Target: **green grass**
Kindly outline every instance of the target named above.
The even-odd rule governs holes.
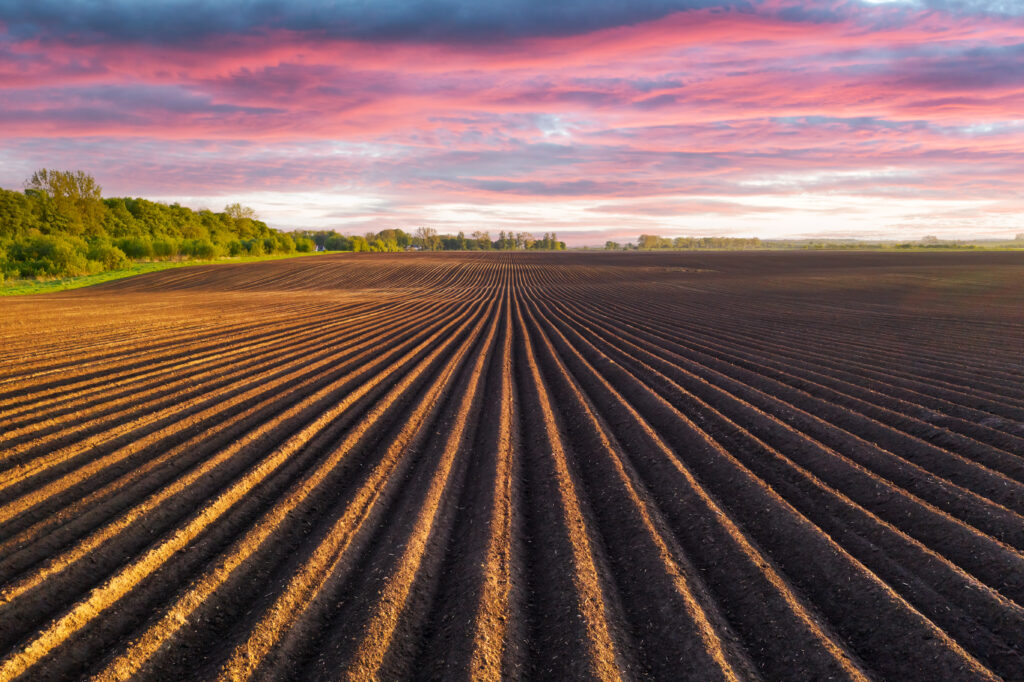
[[[13,296],[46,293],[80,288],[146,273],[174,268],[201,265],[212,265],[253,262],[333,254],[342,252],[324,252],[232,257],[214,260],[199,260],[144,262],[135,263],[127,269],[103,272],[95,274],[72,277],[48,279],[13,279],[0,283],[0,296]]]

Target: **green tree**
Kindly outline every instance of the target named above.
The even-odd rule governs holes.
[[[433,228],[422,226],[417,228],[415,233],[414,242],[422,248],[426,250],[435,251],[440,249],[441,245],[441,240],[437,233]]]
[[[347,251],[352,250],[352,240],[336,233],[331,232],[326,238],[324,242],[324,249],[331,251]]]
[[[235,203],[225,206],[224,212],[226,215],[234,220],[241,220],[243,219],[256,220],[257,216],[255,210],[250,207],[244,206],[239,203]]]
[[[393,229],[386,229],[381,231],[376,234],[376,238],[385,241],[391,240],[398,246],[400,250],[404,249],[410,245],[413,239],[412,236],[400,229],[395,228]]]
[[[475,231],[472,235],[478,249],[483,250],[490,250],[494,247],[487,231]]]
[[[25,183],[26,190],[31,190],[42,202],[48,200],[49,208],[62,216],[66,221],[63,231],[77,235],[102,235],[102,220],[105,208],[102,202],[101,187],[91,175],[83,171],[62,171],[43,168],[35,172]]]
[[[663,239],[657,235],[641,234],[637,241],[637,247],[640,249],[657,249],[663,247]]]
[[[292,235],[271,229],[256,217],[252,209],[236,204],[227,206],[224,212],[196,211],[178,204],[165,204],[138,198],[102,198],[100,186],[91,175],[81,171],[61,171],[42,169],[26,181],[24,193],[0,190],[0,268],[9,276],[66,276],[125,266],[125,259],[167,259],[175,257],[214,258],[227,254],[256,253],[289,253],[299,248]]]
[[[0,189],[0,239],[18,239],[23,237],[29,229],[38,228],[38,222],[30,200],[24,193]]]

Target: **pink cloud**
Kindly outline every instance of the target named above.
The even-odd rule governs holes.
[[[158,191],[337,188],[386,196],[411,207],[434,203],[633,199],[635,215],[656,215],[660,209],[742,216],[750,207],[704,197],[823,192],[876,196],[985,198],[1004,206],[1018,206],[1024,131],[1018,122],[1024,105],[1024,21],[837,2],[824,20],[792,18],[786,2],[766,2],[749,12],[695,10],[575,35],[518,38],[489,42],[369,41],[328,37],[325,32],[277,30],[251,35],[211,35],[185,45],[33,37],[0,43],[0,150],[29,164],[86,167],[128,189],[133,182]],[[699,196],[690,202],[663,202],[672,197]],[[11,187],[16,179],[0,176],[0,183]]]

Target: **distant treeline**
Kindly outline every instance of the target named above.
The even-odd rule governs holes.
[[[395,252],[408,250],[451,251],[476,250],[565,250],[565,243],[558,240],[556,233],[545,233],[539,239],[526,232],[499,232],[497,239],[492,240],[489,231],[474,231],[468,237],[461,231],[456,234],[438,234],[433,228],[419,227],[411,234],[399,229],[388,229],[362,236],[346,236],[334,231],[295,231],[294,235],[312,240],[320,250],[345,251]]]
[[[945,240],[932,235],[927,235],[916,241],[864,241],[847,239],[817,240],[766,240],[762,243],[768,248],[779,249],[829,250],[917,250],[921,249],[954,250],[1018,249],[1024,248],[1024,233],[1019,233],[1012,239]]]
[[[644,250],[668,249],[681,250],[710,249],[718,250],[753,249],[764,248],[761,240],[756,238],[700,237],[682,237],[670,238],[646,234],[640,234],[635,245],[630,243],[623,244],[613,241],[606,241],[605,250],[639,249]]]
[[[80,171],[56,171],[43,169],[37,172],[28,181],[24,192],[0,190],[0,278],[73,276],[126,268],[134,260],[211,259],[226,256],[272,254],[314,250],[314,242],[270,228],[257,218],[251,209],[234,204],[217,213],[207,210],[196,211],[176,204],[168,205],[137,198],[102,198],[100,187],[90,175]]]
[[[883,250],[934,249],[961,249],[968,250],[994,248],[1024,248],[1024,233],[1020,233],[1013,241],[997,240],[976,241],[942,240],[930,234],[917,241],[904,242],[888,241],[871,242],[848,239],[818,240],[762,240],[758,238],[698,237],[682,237],[670,238],[646,234],[640,235],[635,243],[605,242],[605,250],[739,250],[760,249],[783,250]]]
[[[493,241],[488,232],[439,236],[433,228],[420,227],[412,235],[396,228],[360,236],[346,236],[333,231],[299,231],[290,233],[273,229],[257,219],[253,210],[234,203],[221,212],[197,211],[175,204],[168,205],[139,198],[104,198],[95,179],[85,172],[42,169],[31,176],[23,192],[0,189],[0,282],[5,278],[38,278],[76,276],[126,268],[134,261],[198,259],[206,260],[232,256],[254,256],[319,250],[385,252],[412,250],[501,250],[530,249],[565,250],[565,245],[551,232],[538,239],[527,233],[502,233]]]

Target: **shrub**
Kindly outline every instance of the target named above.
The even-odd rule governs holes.
[[[262,239],[251,239],[243,242],[246,252],[250,255],[256,256],[263,255],[265,252],[264,243]]]
[[[14,244],[8,257],[14,262],[22,276],[73,276],[88,273],[90,269],[84,252],[86,248],[85,243],[80,239],[50,235],[36,235],[23,242]]]
[[[296,250],[296,243],[292,236],[286,233],[277,233],[275,236],[277,243],[277,251],[284,253],[294,253]]]
[[[115,245],[128,257],[134,259],[147,259],[152,258],[154,254],[153,245],[151,241],[144,237],[130,237],[116,240]]]
[[[101,263],[103,269],[108,270],[115,270],[128,268],[131,264],[125,253],[120,249],[107,243],[97,243],[90,247],[87,253],[88,261]]]
[[[85,274],[97,274],[106,271],[107,269],[102,262],[94,260],[86,259]]]
[[[219,255],[219,250],[213,243],[205,239],[188,239],[182,241],[179,250],[181,254],[198,259],[212,259]]]
[[[176,242],[170,239],[157,239],[152,242],[152,253],[154,258],[165,260],[172,258],[178,253],[178,248]]]

